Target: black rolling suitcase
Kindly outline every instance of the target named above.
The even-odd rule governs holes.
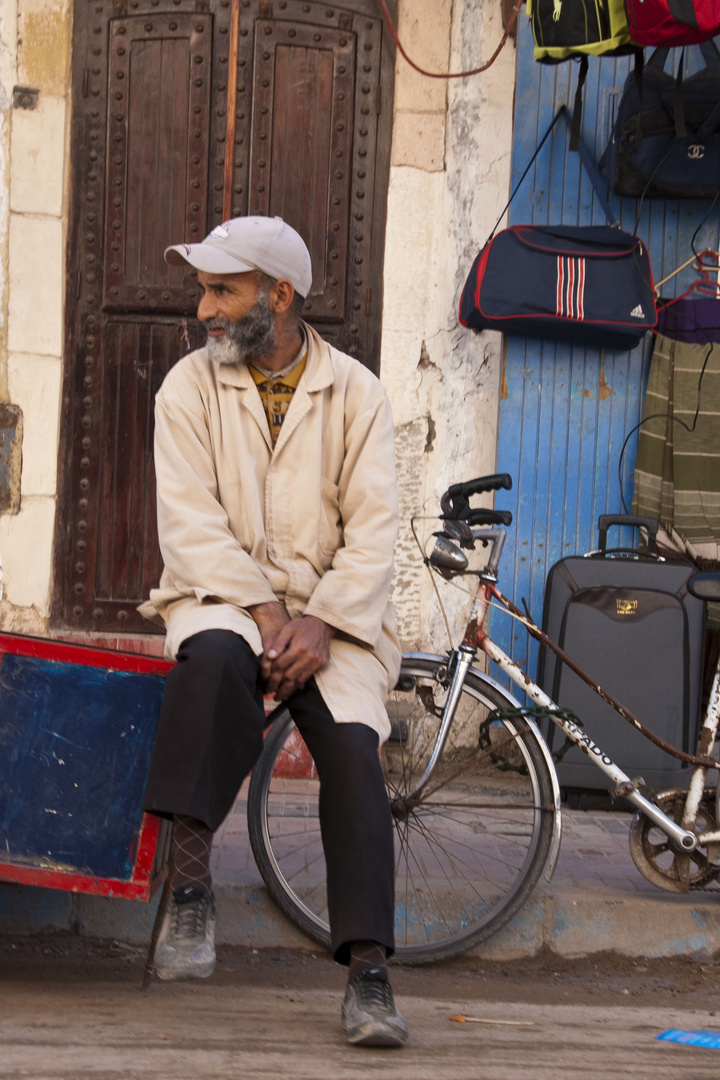
[[[554,565],[548,574],[543,605],[543,630],[584,670],[655,733],[679,749],[694,753],[699,726],[704,638],[705,604],[687,593],[686,582],[696,569],[688,563],[665,562],[656,555],[657,520],[623,515],[604,515],[599,518],[599,551],[585,556],[566,557]],[[691,768],[648,741],[599,697],[546,647],[540,647],[537,682],[556,703],[575,712],[594,741],[632,778],[640,776],[657,791],[687,783]],[[561,787],[568,789],[608,789],[608,778],[574,745],[557,764]],[[648,531],[648,552],[607,548],[607,529],[612,525],[643,527]],[[547,720],[542,728],[554,753],[562,747],[565,736]]]

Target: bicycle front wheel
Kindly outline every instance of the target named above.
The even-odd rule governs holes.
[[[395,933],[398,959],[419,964],[455,955],[490,937],[514,915],[531,893],[548,859],[553,831],[554,805],[551,775],[537,735],[523,719],[490,715],[496,710],[512,708],[513,702],[480,675],[468,675],[443,755],[418,804],[409,810],[402,801],[422,773],[433,748],[449,684],[445,659],[406,657],[387,706],[393,732],[380,754],[395,824]],[[319,783],[311,756],[286,710],[275,722],[252,777],[248,802],[250,841],[260,871],[272,897],[294,924],[324,946],[330,943],[325,886],[325,868],[318,817]]]

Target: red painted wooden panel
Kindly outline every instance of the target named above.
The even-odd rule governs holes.
[[[151,814],[145,814],[138,841],[132,877],[127,881],[111,878],[99,878],[84,874],[0,862],[0,881],[25,885],[51,888],[79,893],[145,901],[149,900],[164,880],[165,868],[162,849],[163,839],[161,819]]]
[[[167,855],[168,826],[155,816],[140,813],[138,802],[145,780],[136,763],[149,758],[162,683],[157,683],[173,665],[161,658],[109,650],[20,635],[0,634],[0,659],[4,712],[0,777],[5,766],[2,799],[6,849],[0,850],[0,880],[85,893],[148,900],[162,876]],[[119,877],[98,874],[97,851],[107,842],[113,852],[119,840],[122,857],[100,858],[100,864],[118,869]],[[124,760],[135,768],[127,817],[117,809],[126,802],[115,794],[127,790],[128,773],[117,765]],[[58,823],[67,817],[67,826],[47,828],[44,818],[50,812]],[[110,829],[107,816],[111,804],[115,816]],[[41,812],[47,798],[52,809]],[[65,737],[80,732],[80,740]],[[151,683],[133,676],[150,676]],[[77,812],[82,807],[80,831]]]

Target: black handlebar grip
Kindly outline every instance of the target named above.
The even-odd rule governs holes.
[[[464,518],[468,525],[498,525],[510,526],[512,523],[512,512],[505,510],[479,509],[474,509],[465,513]]]
[[[506,473],[482,477],[452,485],[448,488],[447,495],[451,498],[461,496],[466,498],[474,494],[503,489],[511,490],[512,486],[512,477]]]

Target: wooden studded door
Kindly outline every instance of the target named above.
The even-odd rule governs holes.
[[[52,627],[57,629],[128,633],[153,631],[134,610],[159,578],[161,566],[156,533],[152,436],[154,395],[171,364],[203,339],[194,317],[199,292],[193,271],[165,265],[162,251],[171,242],[198,240],[224,218],[250,213],[278,214],[302,232],[312,253],[313,283],[304,314],[325,338],[378,371],[383,255],[392,107],[393,49],[374,0],[354,0],[351,8],[278,0],[76,0],[73,60],[72,183],[67,272],[65,366]]]

